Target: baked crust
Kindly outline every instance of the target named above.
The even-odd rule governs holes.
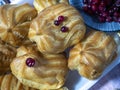
[[[68,0],[34,0],[33,4],[36,9],[38,12],[38,13],[45,9],[46,8],[53,5],[60,3],[64,3],[68,4]]]
[[[12,62],[13,58],[15,58],[17,51],[16,53],[16,48],[6,43],[0,39],[0,75],[8,72],[9,70],[10,72],[10,63]]]
[[[10,72],[9,74],[3,75],[0,76],[0,90],[37,90],[39,89],[34,89],[24,85],[12,74]]]
[[[116,50],[117,46],[113,38],[103,32],[97,31],[91,31],[82,42],[81,42],[76,45],[71,49],[69,58],[68,63],[68,67],[73,70],[73,69],[77,69],[80,74],[81,75],[89,79],[95,79],[99,77],[102,73],[105,68],[106,67],[115,59],[111,58],[116,54]]]
[[[36,89],[24,85],[12,74],[10,73],[3,75],[0,76],[0,90],[39,90],[39,89]],[[60,88],[60,89],[54,89],[54,90],[68,90],[66,87]],[[48,89],[45,89],[45,90],[48,90]],[[41,89],[40,89],[41,90]],[[43,89],[42,90],[43,90]]]
[[[17,52],[17,57],[15,58],[14,59],[12,63],[11,64],[11,68],[12,72],[20,81],[21,82],[25,85],[38,89],[42,90],[57,89],[58,89],[63,86],[63,85],[65,81],[65,76],[67,72],[68,68],[67,67],[67,61],[65,57],[63,56],[65,55],[59,54],[54,55],[48,54],[50,55],[44,55],[37,51],[35,51],[35,48],[29,47],[27,47],[27,48],[23,46],[19,48]],[[33,58],[35,61],[35,65],[32,67],[28,67],[26,64],[27,57],[28,58]]]
[[[29,4],[15,5],[5,4],[7,5],[4,5],[0,6],[0,38],[4,41],[16,47],[20,46],[22,42],[23,43],[27,38],[28,32],[30,25],[31,20],[36,17],[37,13],[37,11],[31,6]]]
[[[77,43],[83,38],[86,31],[86,26],[85,26],[82,18],[77,10],[73,7],[69,5],[65,4],[61,3],[63,4],[52,5],[52,6],[47,8],[40,13],[38,15],[32,22],[30,26],[30,28],[28,36],[30,40],[37,43],[37,46],[40,52],[45,53],[60,53],[64,51],[67,48]],[[65,21],[64,21],[58,26],[54,25],[54,21],[58,19],[57,18],[61,15],[65,17]],[[66,32],[62,32],[61,29],[62,26],[64,26],[68,27],[68,31]]]

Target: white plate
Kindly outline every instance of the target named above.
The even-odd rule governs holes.
[[[11,2],[11,4],[19,4],[30,3],[28,4],[33,5],[33,0],[10,0]]]
[[[19,4],[30,3],[28,4],[33,5],[33,0],[0,0],[0,5],[3,5],[7,3],[14,4]]]

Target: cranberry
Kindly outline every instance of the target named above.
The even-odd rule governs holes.
[[[100,0],[92,0],[92,4],[99,4]]]
[[[88,0],[88,3],[92,3],[92,0]]]
[[[93,5],[89,4],[87,6],[90,10],[92,6]]]
[[[83,7],[83,10],[87,12],[89,10],[87,5],[86,3]]]
[[[112,14],[116,17],[119,17],[120,13],[118,12],[114,12],[114,14]]]
[[[63,17],[65,16],[59,16],[58,19],[59,22],[63,22],[65,18]]]
[[[57,27],[58,26],[60,25],[60,22],[57,20],[55,20],[54,23]]]
[[[61,29],[62,32],[67,32],[68,30],[69,29],[65,26],[62,26]]]
[[[114,12],[115,11],[118,11],[119,8],[117,7],[113,7]]]
[[[109,11],[109,14],[112,14],[114,12],[111,8]]]
[[[113,17],[113,18],[115,22],[119,22],[120,24],[120,17]]]
[[[118,18],[117,17],[113,17],[113,20],[116,22],[118,22]]]
[[[100,12],[97,13],[98,16],[102,16],[102,13]]]
[[[102,6],[106,6],[106,3],[103,1],[101,1],[100,4]]]
[[[100,12],[99,11],[95,11],[96,16],[97,15],[100,15]]]
[[[98,7],[100,11],[105,11],[106,9],[106,7],[102,5],[98,5],[100,6]]]
[[[102,12],[102,16],[105,17],[109,16],[108,15],[108,12]]]
[[[35,64],[35,60],[32,58],[27,58],[26,63],[27,66],[29,67],[33,67]]]
[[[84,3],[83,9],[84,11],[91,15],[96,15],[98,18],[100,22],[106,22],[104,21],[108,22],[115,21],[120,22],[119,18],[120,16],[120,0],[83,0],[83,5]]]
[[[93,11],[97,11],[98,10],[97,5],[93,4],[95,5],[91,5],[93,6],[91,7]]]
[[[105,22],[105,18],[103,17],[99,17],[99,21],[101,22]]]
[[[120,24],[120,17],[118,17],[118,21]]]
[[[106,16],[106,21],[109,22],[113,21],[112,20],[112,17],[108,16],[107,18]]]

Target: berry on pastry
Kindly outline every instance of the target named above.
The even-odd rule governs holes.
[[[34,0],[33,4],[36,9],[38,12],[38,13],[45,9],[46,8],[53,5],[60,3],[64,3],[68,4],[68,0]]]
[[[53,5],[45,9],[41,12],[38,15],[32,22],[30,26],[30,27],[29,31],[28,36],[31,41],[36,42],[38,48],[40,52],[45,53],[60,53],[64,51],[67,48],[76,44],[83,38],[86,31],[86,25],[85,27],[84,22],[78,11],[73,7],[67,4],[62,3],[62,4]]]
[[[44,55],[39,52],[35,47],[30,47],[20,46],[17,51],[17,55],[14,59],[11,64],[11,70],[12,72],[20,81],[22,83],[25,85],[38,89],[43,90],[47,90],[58,89],[62,87],[65,81],[65,76],[67,72],[68,68],[67,65],[67,61],[64,55],[62,54],[56,54],[54,55],[50,54],[46,54]]]
[[[7,5],[4,5],[0,6],[0,38],[4,41],[12,45],[17,47],[21,45],[21,43],[23,43],[27,38],[28,32],[30,25],[31,20],[36,17],[37,13],[37,11],[31,6],[29,4],[15,5],[5,4]]]
[[[77,71],[81,74],[80,75],[85,77],[89,79],[95,79],[99,77],[102,73],[105,68],[114,60],[113,58],[116,54],[116,47],[117,49],[116,43],[113,38],[106,34],[106,33],[98,31],[92,31],[86,35],[86,38],[82,41],[73,47],[70,51],[70,53],[68,63],[68,67],[72,70],[79,70]]]

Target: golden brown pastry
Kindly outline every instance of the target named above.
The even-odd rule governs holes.
[[[22,43],[27,39],[28,31],[30,24],[31,20],[36,17],[37,13],[37,12],[33,7],[28,4],[18,5],[12,5],[8,4],[6,5],[0,6],[0,38],[4,41],[14,46],[20,46],[21,44]]]
[[[35,8],[37,9],[38,13],[45,9],[47,7],[60,3],[64,3],[68,4],[68,0],[34,0],[34,2],[33,3]]]
[[[20,81],[21,82],[25,85],[38,89],[42,90],[57,89],[63,86],[65,80],[65,76],[67,72],[67,61],[65,57],[63,56],[65,55],[60,54],[52,55],[48,54],[50,55],[45,54],[47,55],[42,55],[40,52],[36,51],[35,47],[27,47],[21,46],[17,51],[17,57],[15,58],[14,59],[11,64],[11,68],[12,72]]]
[[[2,75],[0,77],[0,90],[37,90],[39,89],[34,89],[24,85],[21,83],[20,82],[13,74],[9,73],[10,74]]]
[[[0,75],[5,73],[9,71],[10,71],[10,63],[12,62],[13,58],[15,58],[17,51],[16,53],[16,48],[8,44],[7,44],[0,39]]]
[[[9,73],[10,74],[1,75],[0,78],[0,90],[39,90],[37,89],[36,89],[23,85],[13,74]],[[64,88],[58,89],[59,90],[69,90],[65,87],[62,87]]]
[[[114,60],[113,57],[116,53],[116,47],[117,47],[115,42],[113,38],[106,34],[106,33],[98,31],[94,31],[90,32],[86,38],[81,42],[76,45],[71,49],[68,62],[68,67],[72,70],[77,69],[80,74],[81,75],[89,79],[95,79],[99,77],[102,73],[105,68],[106,67]]]
[[[39,14],[32,22],[30,26],[30,30],[29,31],[28,36],[30,40],[37,43],[37,46],[40,52],[45,53],[58,53],[62,52],[67,48],[77,43],[83,38],[86,31],[86,28],[83,22],[83,20],[78,11],[73,7],[69,5],[65,4],[58,4],[47,8],[40,13]]]

